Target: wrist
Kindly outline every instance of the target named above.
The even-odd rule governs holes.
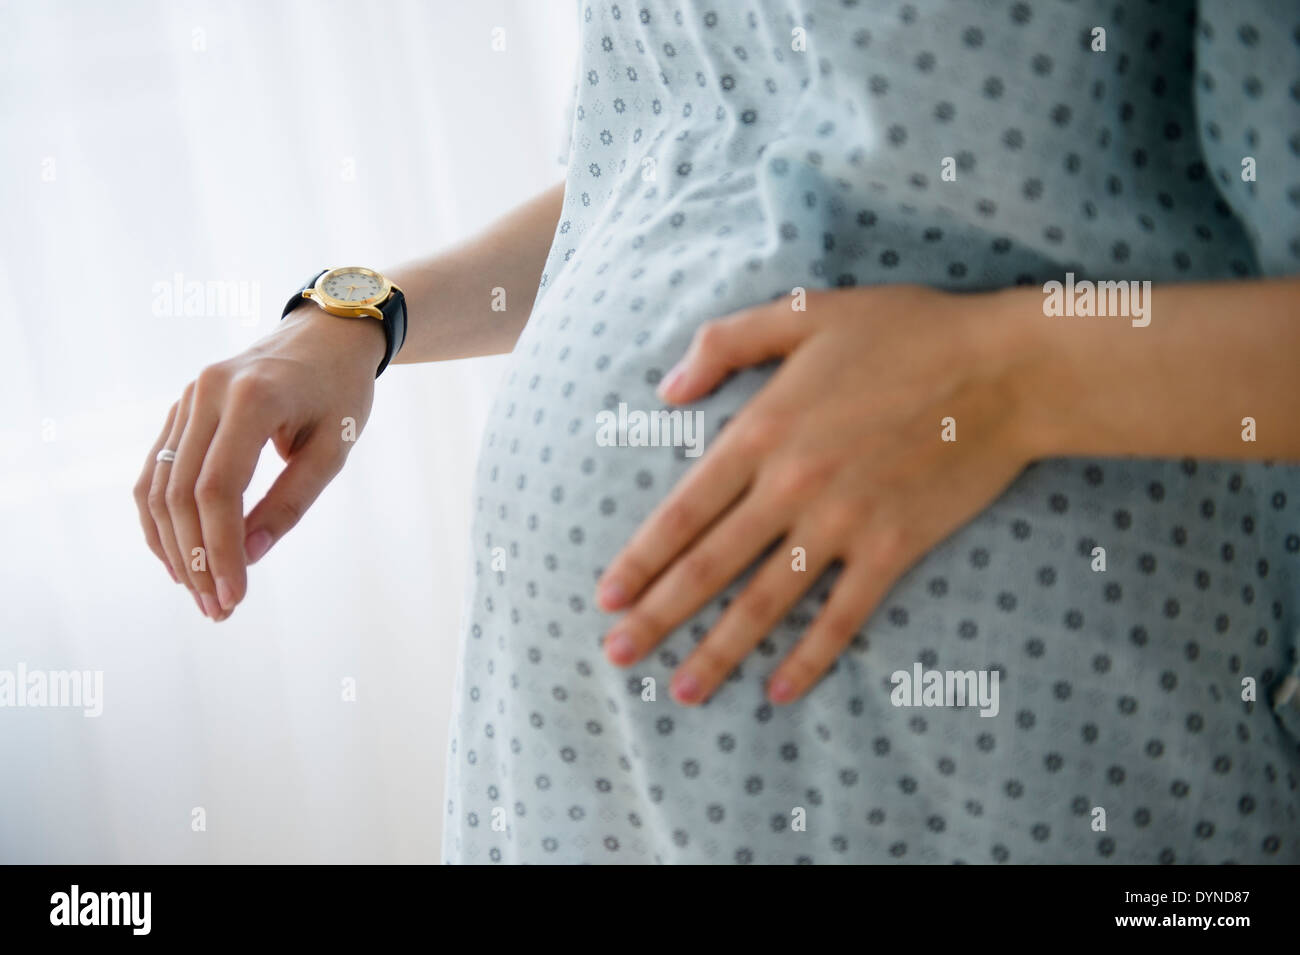
[[[344,317],[331,314],[304,300],[303,304],[283,318],[277,334],[300,336],[320,345],[339,359],[360,364],[368,368],[372,376],[386,353],[386,336],[380,321],[369,317]]]
[[[986,294],[987,311],[979,310],[978,324],[987,331],[980,335],[975,348],[1009,397],[1010,418],[1008,431],[1018,451],[1026,461],[1068,454],[1071,436],[1081,423],[1073,419],[1083,406],[1076,400],[1088,383],[1081,378],[1078,349],[1084,342],[1079,336],[1064,335],[1043,312],[1041,290],[1036,287],[1015,287]]]
[[[1134,404],[1142,404],[1142,384],[1149,376],[1151,334],[1143,328],[1132,330],[1127,322],[1121,325],[1105,320],[1061,318],[1044,313],[1044,293],[1037,286],[997,291],[995,304],[1010,360],[1008,372],[1015,408],[1015,431],[1029,459],[1090,455],[1111,456],[1135,453],[1143,445],[1140,414],[1134,414]]]
[[[962,343],[988,376],[993,374],[1011,396],[1012,435],[1030,459],[1067,456],[1152,457],[1295,458],[1300,452],[1300,430],[1294,415],[1294,356],[1300,332],[1294,317],[1299,288],[1294,279],[1155,286],[1161,312],[1177,319],[1149,321],[1137,325],[1128,318],[1048,316],[1043,292],[1035,286],[986,293],[981,308],[962,308],[970,331]],[[1262,420],[1271,422],[1264,438],[1244,435],[1247,419]]]

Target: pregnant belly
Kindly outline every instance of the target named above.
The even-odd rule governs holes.
[[[553,817],[545,827],[517,818],[513,850],[523,858],[547,839],[586,850],[608,837],[642,859],[706,860],[753,849],[747,837],[801,807],[822,813],[887,862],[896,845],[878,823],[920,833],[953,826],[955,843],[918,843],[921,858],[941,862],[939,844],[965,846],[971,861],[985,861],[999,834],[1039,826],[1058,834],[1021,862],[1109,852],[1128,861],[1155,861],[1157,848],[1109,844],[1080,819],[1121,792],[1126,814],[1160,810],[1189,832],[1201,814],[1230,813],[1226,792],[1198,783],[1226,764],[1242,775],[1233,784],[1260,805],[1297,759],[1266,707],[1242,708],[1241,677],[1269,685],[1285,671],[1288,639],[1281,622],[1295,617],[1284,526],[1267,518],[1277,490],[1300,493],[1292,470],[1171,462],[1047,461],[1027,471],[999,500],[927,556],[900,581],[831,673],[799,705],[772,708],[763,697],[766,677],[813,617],[836,575],[809,582],[809,592],[705,707],[682,709],[666,693],[670,675],[745,583],[742,576],[638,665],[622,671],[604,661],[599,642],[614,619],[595,608],[592,592],[601,570],[696,459],[684,420],[677,440],[629,441],[632,417],[661,409],[653,390],[702,322],[823,277],[757,231],[739,229],[753,207],[741,196],[688,244],[666,224],[637,231],[595,228],[548,284],[521,340],[489,423],[480,462],[474,546],[478,572],[463,651],[461,699],[451,761],[464,776],[461,798],[515,799],[517,812],[541,803]],[[1000,696],[980,707],[927,706],[925,694],[900,702],[895,674],[933,671],[980,675]],[[692,409],[706,445],[772,373],[764,367],[741,373]],[[575,796],[565,819],[562,793],[590,791],[610,796],[602,811]],[[1268,819],[1237,839],[1267,837]],[[730,811],[728,829],[705,825]],[[1249,856],[1244,844],[1214,852]]]

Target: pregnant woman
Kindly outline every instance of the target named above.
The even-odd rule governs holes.
[[[204,370],[175,405],[136,490],[147,541],[208,616],[224,620],[247,591],[247,569],[294,524],[345,460],[336,422],[368,415],[376,369],[390,358],[405,363],[514,351],[481,451],[472,544],[477,576],[462,639],[444,818],[444,859],[457,862],[1058,862],[1300,862],[1300,716],[1293,672],[1300,615],[1300,468],[1300,337],[1300,18],[1292,5],[799,0],[584,0],[567,179],[469,243],[393,273],[325,272],[315,303],[372,302],[382,322],[342,318],[302,300],[276,332],[244,354]],[[268,437],[289,463],[267,496],[245,517],[240,497]],[[505,288],[512,311],[492,311],[492,288]],[[183,557],[200,545],[209,560],[198,572]]]

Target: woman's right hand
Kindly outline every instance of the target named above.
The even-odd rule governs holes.
[[[375,373],[386,347],[382,328],[377,320],[338,318],[305,303],[282,322],[279,329],[241,354],[203,369],[172,407],[158,439],[133,490],[146,541],[176,581],[189,587],[201,611],[214,620],[224,620],[247,593],[246,566],[255,562],[296,523],[344,463],[372,408]],[[245,518],[242,499],[268,438],[287,464],[267,493]],[[174,462],[158,462],[155,458],[162,448],[176,451]]]

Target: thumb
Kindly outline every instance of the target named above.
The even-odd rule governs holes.
[[[346,453],[338,439],[325,429],[320,429],[293,454],[266,494],[245,519],[245,550],[249,564],[255,563],[298,522],[329,482],[339,473],[346,458]]]
[[[689,402],[706,394],[715,387],[731,372],[789,354],[812,330],[808,322],[790,309],[787,299],[738,312],[727,317],[706,323],[698,329],[686,354],[665,377],[657,392],[663,400],[675,403]]]

